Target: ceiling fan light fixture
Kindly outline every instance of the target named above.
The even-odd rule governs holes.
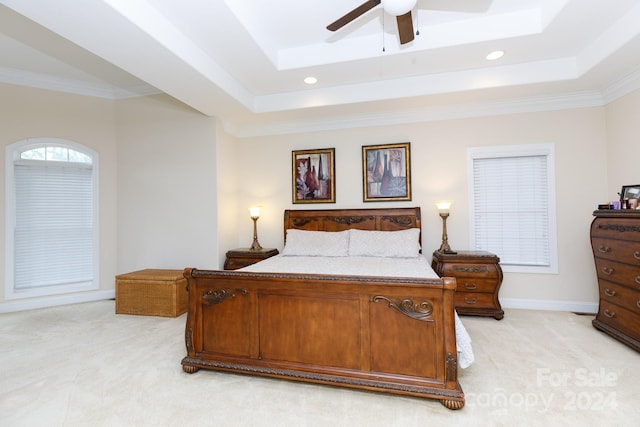
[[[405,14],[411,11],[415,6],[418,0],[382,0],[382,4],[384,11],[394,16],[400,16]]]

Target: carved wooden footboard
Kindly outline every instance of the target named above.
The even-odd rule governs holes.
[[[184,371],[192,374],[201,368],[226,371],[438,399],[448,408],[458,409],[464,406],[464,395],[458,382],[454,314],[455,279],[428,279],[265,273],[234,271],[208,271],[188,268],[183,272],[188,281],[189,305],[185,336],[187,355],[182,361]]]

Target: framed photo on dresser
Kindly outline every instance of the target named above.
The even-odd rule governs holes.
[[[620,194],[620,199],[621,201],[627,199],[640,199],[640,184],[636,185],[628,185],[622,186],[622,188]]]

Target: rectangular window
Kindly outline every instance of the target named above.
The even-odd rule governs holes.
[[[509,272],[557,273],[557,253],[555,209],[555,181],[553,148],[551,144],[473,148],[469,150],[470,223],[470,248],[477,250],[484,250],[495,253],[500,257],[503,270]]]

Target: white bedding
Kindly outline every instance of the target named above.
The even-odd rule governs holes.
[[[433,270],[428,260],[423,256],[412,258],[395,258],[350,256],[342,257],[296,256],[289,256],[277,255],[242,269],[243,271],[262,272],[295,273],[359,275],[364,275],[390,277],[399,276],[398,271],[402,272],[401,277],[407,277],[439,278]],[[466,368],[471,365],[474,360],[470,337],[467,332],[457,314],[455,313],[456,340],[458,353],[458,365],[462,368]]]

